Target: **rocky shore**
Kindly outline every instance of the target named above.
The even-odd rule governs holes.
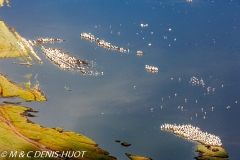
[[[199,156],[195,158],[198,160],[229,160],[228,157],[229,157],[228,154],[224,148],[216,146],[202,145],[198,145],[196,149],[197,152],[199,152]]]

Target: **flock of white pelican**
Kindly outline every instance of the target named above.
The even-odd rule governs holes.
[[[112,44],[103,40],[98,39],[100,38],[95,38],[94,35],[90,34],[92,33],[88,33],[82,32],[84,33],[81,33],[80,37],[88,40],[92,42],[94,41],[95,42],[100,46],[108,49],[115,50],[119,50],[119,51],[124,53],[129,52],[129,49],[127,50],[121,47],[116,46],[114,45],[110,45]]]
[[[61,39],[47,38],[38,38],[37,41],[38,44],[47,43],[52,43],[56,42],[60,43],[66,40]]]
[[[208,95],[210,92],[214,93],[215,92],[215,88],[213,88],[209,86],[208,88],[207,86],[207,91]]]
[[[200,80],[197,78],[193,76],[190,80],[189,83],[193,85],[191,86],[199,85],[197,86],[202,85],[202,87],[205,87],[205,84],[202,78]]]
[[[92,71],[85,71],[85,68],[82,66],[90,67],[88,63],[88,62],[78,59],[77,58],[73,56],[69,56],[67,52],[62,52],[62,49],[52,48],[46,48],[42,46],[41,48],[43,52],[46,56],[49,59],[62,69],[70,70],[74,70],[76,69],[83,73],[84,74],[90,75],[94,75],[96,74]]]
[[[128,52],[129,54],[129,49],[127,50],[121,47],[121,48],[117,46],[111,45],[112,44],[103,40],[98,39],[100,38],[95,38],[93,34],[84,32],[80,34],[80,37],[90,41],[93,42],[93,41],[97,43],[98,45],[108,49],[115,50],[119,50],[120,52],[124,52],[124,53]],[[154,73],[158,72],[158,68],[153,66],[145,65],[145,69],[149,72]],[[141,56],[145,53],[143,51],[139,50],[137,52],[137,56]],[[142,27],[148,27],[148,24],[141,24]]]
[[[202,85],[202,87],[205,87],[205,83],[202,78],[200,80],[197,78],[193,76],[193,78],[192,76],[189,82],[191,84],[193,85],[191,86],[199,85],[197,86]],[[213,88],[209,86],[208,88],[207,86],[207,94],[211,93],[210,92],[214,93],[215,92],[215,88]],[[223,85],[222,86],[223,88]],[[205,93],[204,94],[205,96]]]
[[[158,68],[153,66],[147,65],[145,65],[145,69],[149,72],[156,73],[158,72]]]
[[[140,26],[144,28],[144,27],[148,27],[148,24],[140,24]]]
[[[100,73],[95,71],[86,71],[86,68],[90,68],[91,67],[87,61],[81,60],[77,58],[74,56],[69,56],[67,52],[63,52],[62,49],[58,48],[46,48],[43,46],[41,46],[41,49],[46,57],[60,68],[62,69],[71,71],[76,70],[80,71],[82,74],[89,75],[103,75],[103,72]],[[43,43],[52,43],[56,42],[60,43],[66,41],[62,39],[46,38],[37,38],[37,40],[28,40],[24,38],[22,38],[22,40],[17,42],[17,43],[22,51],[25,52],[30,52],[42,65],[42,61],[40,57],[38,56],[33,47],[39,45],[40,45]],[[28,62],[26,63],[20,63],[18,64],[24,65],[28,65],[28,66],[32,65],[32,64]],[[13,62],[14,64],[16,63],[17,65],[17,62]]]
[[[137,56],[141,56],[145,53],[141,50],[138,50],[137,52]]]
[[[21,43],[23,42],[17,42],[17,43],[20,47],[23,52],[26,52],[26,50],[23,44]]]
[[[199,127],[195,127],[189,124],[188,125],[184,125],[168,124],[164,123],[166,124],[162,124],[160,128],[162,129],[160,130],[170,131],[177,135],[181,136],[182,137],[190,140],[199,142],[205,145],[218,146],[222,146],[221,140],[219,137],[212,134],[206,133],[208,132],[202,132]]]
[[[42,63],[42,60],[41,59],[34,50],[33,48],[36,44],[36,41],[28,40],[27,40],[24,38],[23,37],[21,43],[20,41],[16,43],[20,46],[20,48],[23,52],[27,52],[26,48],[24,47],[27,47],[30,52],[39,62],[40,63]]]

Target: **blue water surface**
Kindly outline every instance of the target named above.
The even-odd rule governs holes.
[[[41,1],[16,0],[10,2],[11,8],[5,7],[0,8],[0,17],[7,25],[15,28],[22,37],[33,40],[39,37],[61,38],[67,41],[59,44],[43,44],[47,47],[61,48],[71,55],[87,61],[92,64],[91,70],[104,74],[97,76],[88,76],[76,71],[72,72],[61,70],[44,56],[39,47],[34,48],[43,61],[43,66],[37,63],[31,67],[12,65],[13,59],[0,59],[0,72],[6,75],[17,84],[24,81],[23,75],[32,73],[40,83],[41,89],[49,99],[45,102],[25,102],[22,104],[40,111],[32,121],[47,127],[60,127],[83,134],[94,140],[101,147],[120,160],[127,160],[125,153],[150,157],[155,160],[184,159],[193,159],[199,154],[195,152],[197,143],[180,138],[171,133],[159,130],[162,123],[191,124],[198,127],[203,131],[219,136],[231,160],[239,160],[240,140],[240,123],[239,119],[240,113],[240,82],[240,47],[239,43],[240,31],[239,7],[240,3],[236,0],[215,1],[203,0],[194,0],[190,2],[183,0],[120,0],[116,1],[110,0],[77,0]],[[81,32],[91,32],[94,36],[124,48],[129,49],[129,53],[123,53],[102,48],[95,43],[80,38]],[[205,86],[192,86],[188,81],[194,76],[205,81]],[[150,73],[145,70],[145,65],[150,65],[158,67],[158,73]],[[116,139],[131,142],[131,146],[126,148],[115,142]],[[137,50],[141,50],[145,53],[142,57],[137,56]],[[207,87],[215,88],[214,92],[207,92]],[[139,24],[148,24],[147,28],[142,28]],[[72,92],[66,91],[65,86],[71,88]],[[178,106],[184,107],[183,111]]]

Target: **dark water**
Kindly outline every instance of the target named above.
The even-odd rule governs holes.
[[[192,159],[196,156],[195,147],[197,143],[191,142],[159,129],[162,123],[191,124],[220,137],[224,147],[228,152],[231,160],[239,159],[240,143],[240,123],[239,119],[240,113],[240,86],[239,82],[240,50],[239,39],[240,35],[239,2],[235,0],[216,1],[200,0],[194,0],[190,3],[184,0],[152,1],[154,0],[118,1],[107,0],[99,1],[69,1],[65,0],[57,1],[36,1],[16,0],[10,2],[11,8],[4,7],[0,9],[0,17],[7,25],[15,28],[24,38],[33,39],[39,36],[44,38],[49,37],[65,39],[66,42],[58,44],[44,44],[44,46],[55,47],[60,47],[72,56],[76,55],[80,58],[89,62],[93,61],[92,70],[105,73],[100,76],[87,76],[77,72],[70,72],[61,70],[44,57],[40,49],[36,47],[38,54],[43,59],[43,65],[36,64],[32,67],[20,66],[10,64],[16,60],[8,59],[0,59],[0,71],[14,81],[19,83],[24,81],[23,75],[30,73],[34,76],[38,74],[37,79],[48,98],[46,102],[39,103],[35,102],[28,103],[24,102],[23,105],[39,110],[38,117],[30,119],[33,121],[47,127],[58,127],[84,134],[99,144],[101,148],[105,149],[121,160],[127,159],[124,153],[128,153],[150,157],[155,160],[162,159]],[[122,53],[105,49],[78,36],[83,32],[91,32],[94,36],[107,41],[114,45],[129,49],[130,53]],[[192,76],[204,79],[205,87],[190,85],[189,81]],[[152,65],[159,68],[158,73],[150,73],[145,70],[145,65]],[[114,142],[116,139],[131,142],[132,146],[125,148]],[[137,57],[136,50],[142,50],[146,53],[141,57]],[[215,88],[215,92],[206,93],[209,86]],[[141,28],[140,23],[148,24],[148,28]],[[66,91],[65,86],[70,87],[72,91]],[[183,112],[177,106],[183,106]]]

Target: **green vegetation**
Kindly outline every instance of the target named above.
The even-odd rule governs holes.
[[[31,82],[32,74],[27,74],[23,77],[27,79],[26,80],[28,81],[20,83],[23,85],[21,86],[23,86],[27,89],[31,89]],[[36,86],[32,87],[35,88],[35,87]]]
[[[132,160],[151,160],[153,159],[149,158],[141,156],[132,155],[128,153],[125,153],[128,158]]]
[[[221,148],[223,147],[214,146],[210,146],[198,145],[197,148],[197,152],[200,152],[201,154],[202,155],[198,157],[199,160],[203,159],[210,160],[227,160],[228,158],[228,154],[225,149]],[[214,151],[215,150],[217,151]]]
[[[120,143],[122,141],[120,140],[115,140],[115,142]]]
[[[121,145],[127,147],[131,145],[132,144],[128,142],[124,142],[122,143],[121,144]]]
[[[27,63],[21,63],[29,66],[33,64],[29,63],[29,61],[32,61],[32,59],[29,55],[28,53],[32,53],[30,54],[35,57],[40,63],[42,63],[40,58],[37,55],[30,44],[25,39],[21,37],[15,29],[10,27],[7,27],[4,22],[0,20],[0,58],[18,58],[23,61],[27,61]],[[0,3],[1,5],[1,1]]]
[[[38,89],[36,87],[32,88],[30,88],[30,84],[25,84],[26,88],[27,86],[29,87],[28,89],[24,89],[16,84],[15,84],[9,80],[1,74],[0,75],[0,96],[5,97],[17,97],[21,98],[26,101],[34,101],[32,100],[41,101],[45,101],[46,99],[46,97],[43,92],[42,92]]]
[[[28,60],[32,60],[30,56],[28,56],[27,50],[25,51],[22,50],[20,46],[17,42],[22,42],[21,36],[16,32],[13,28],[7,27],[3,21],[0,21],[0,58],[12,58],[21,57],[24,59]],[[26,46],[25,48],[27,48]]]
[[[4,4],[4,0],[0,0],[0,6],[1,8]]]
[[[198,160],[230,160],[227,158],[213,157],[208,156],[200,156],[195,158]]]
[[[82,160],[115,160],[115,157],[109,156],[108,152],[98,147],[96,143],[87,137],[83,135],[72,132],[65,132],[61,127],[53,128],[45,128],[37,124],[31,122],[23,115],[32,115],[27,112],[32,112],[31,108],[27,108],[22,106],[15,106],[8,102],[8,104],[0,104],[0,131],[1,135],[0,140],[0,154],[4,151],[15,151],[20,152],[25,151],[26,154],[29,151],[57,151],[61,153],[69,151],[86,151],[83,157],[78,158]],[[0,58],[18,58],[23,61],[28,61],[20,64],[29,66],[33,64],[28,62],[33,60],[27,53],[31,53],[41,63],[41,59],[36,54],[31,46],[29,46],[28,42],[20,36],[14,28],[7,27],[4,22],[0,20]],[[38,82],[32,86],[31,80],[32,74],[24,75],[28,82],[23,82],[21,86],[12,82],[0,73],[0,97],[8,98],[11,97],[18,97],[26,101],[45,101],[46,97],[43,92],[40,91]],[[152,159],[139,156],[133,156],[129,154],[127,155],[130,159],[137,160],[150,160]],[[56,159],[54,158],[37,158],[33,157],[28,159],[40,160],[41,159]],[[120,144],[126,147],[132,145],[128,142],[124,142]],[[4,0],[0,0],[0,7],[4,5]],[[19,157],[14,158],[13,157],[4,159],[19,159]],[[9,0],[6,0],[7,6],[9,6]],[[115,141],[120,143],[120,139]]]
[[[24,77],[29,80],[32,78],[32,74],[26,74]]]
[[[4,6],[4,0],[0,0],[0,7]],[[9,0],[6,0],[6,3],[9,8],[10,6]]]
[[[27,88],[25,89],[30,89],[31,85],[30,79],[29,81],[21,83]]]
[[[83,160],[85,159],[100,160],[98,159],[107,160],[113,160],[117,158],[108,156],[108,152],[99,148],[97,144],[93,141],[85,136],[72,132],[60,132],[57,130],[50,128],[44,128],[37,124],[31,123],[28,119],[23,116],[24,113],[32,109],[20,106],[4,105],[0,105],[0,129],[1,133],[0,144],[0,148],[7,150],[17,150],[22,151],[20,150],[30,151],[28,150],[38,151],[46,149],[53,151],[86,151],[83,158],[78,158]]]
[[[95,142],[88,138],[82,135],[72,132],[64,132],[62,128],[57,127],[56,129],[48,128],[44,128],[37,124],[31,123],[28,119],[23,116],[27,111],[31,111],[31,109],[19,106],[5,105],[0,105],[0,130],[1,134],[0,141],[0,147],[8,151],[12,150],[19,151],[38,151],[48,149],[52,151],[86,151],[83,159],[89,159],[96,160],[100,159],[105,160],[113,160],[117,158],[108,156],[108,152],[99,148]],[[0,73],[0,95],[4,97],[13,97],[17,96],[27,101],[33,101],[31,100],[41,101],[46,99],[42,92],[36,89],[36,85],[33,90],[31,87],[30,80],[32,76],[31,73],[25,76],[29,81],[28,87],[24,84],[27,89],[24,89],[10,81],[2,75]]]

